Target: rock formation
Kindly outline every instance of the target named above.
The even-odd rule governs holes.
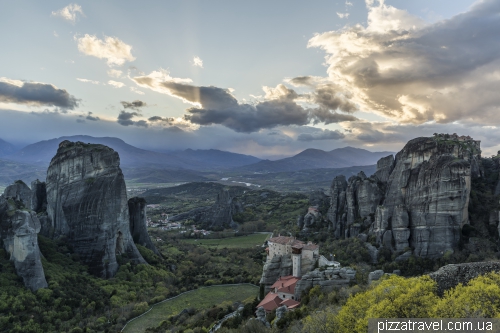
[[[270,287],[278,280],[280,276],[287,276],[292,275],[293,271],[293,265],[292,261],[291,254],[286,254],[284,255],[276,255],[269,261],[264,264],[262,278],[261,276],[260,284],[263,284],[265,288],[265,295],[270,291]]]
[[[367,229],[373,221],[373,217],[380,202],[383,197],[383,190],[375,177],[368,178],[362,171],[356,176],[352,176],[346,183],[345,176],[337,176],[333,181],[331,189],[331,204],[327,216],[331,224],[331,229],[336,238],[344,238],[355,237],[361,232]]]
[[[232,194],[230,190],[226,189],[222,189],[217,195],[216,202],[211,206],[205,207],[201,207],[173,216],[169,220],[173,222],[189,219],[201,224],[203,228],[207,229],[236,228],[237,224],[233,220],[233,215],[244,210],[241,204]]]
[[[119,166],[120,162],[118,154],[111,148],[97,144],[87,144],[80,142],[71,142],[66,140],[60,143],[57,153],[52,160],[47,172],[47,211],[48,215],[47,224],[43,226],[42,231],[45,235],[53,239],[62,237],[66,239],[94,275],[106,278],[113,277],[118,268],[117,255],[126,255],[135,263],[145,263],[134,243],[130,232],[129,221],[129,213],[124,176]]]
[[[37,213],[44,212],[46,211],[47,207],[47,201],[46,184],[45,182],[41,182],[37,179],[31,183],[31,191],[32,195],[31,200],[31,209]]]
[[[350,281],[354,279],[357,272],[351,268],[346,267],[340,268],[336,268],[330,267],[325,270],[317,269],[306,274],[302,276],[301,280],[298,281],[295,290],[295,298],[300,299],[302,292],[307,289],[315,286],[319,285],[323,291],[331,291],[336,288],[339,288],[345,286],[349,286]]]
[[[487,262],[478,262],[458,264],[450,264],[442,267],[435,272],[428,275],[437,282],[438,292],[441,296],[444,291],[454,287],[460,283],[465,285],[471,280],[479,276],[492,272],[500,272],[500,262],[494,261],[489,261]]]
[[[262,307],[258,307],[256,311],[256,317],[255,319],[264,325],[268,328],[270,328],[271,327],[266,317],[266,313],[265,309],[261,306]]]
[[[40,230],[40,223],[35,213],[29,210],[29,204],[31,196],[31,191],[23,182],[18,181],[13,185],[7,187],[4,192],[4,195],[0,197],[0,234],[4,249],[10,254],[10,258],[14,263],[16,274],[22,278],[25,286],[33,291],[47,287],[39,249],[37,235]]]
[[[468,223],[468,206],[471,187],[471,177],[480,175],[479,163],[480,153],[479,141],[475,141],[468,137],[459,137],[455,135],[436,135],[432,138],[423,137],[410,140],[393,161],[392,155],[378,160],[376,173],[369,178],[360,173],[346,182],[343,176],[335,177],[331,187],[331,202],[327,217],[336,238],[344,238],[355,237],[360,231],[375,236],[377,244],[397,253],[401,253],[411,250],[414,255],[422,257],[437,258],[447,252],[455,250],[458,246],[462,227]]]
[[[209,229],[218,228],[237,227],[236,223],[232,219],[233,214],[243,211],[243,209],[241,205],[235,197],[231,195],[230,190],[226,189],[223,189],[218,193],[216,201],[210,208],[203,212],[201,216],[199,221],[203,227]]]
[[[17,201],[20,201],[26,209],[31,209],[31,202],[32,192],[30,188],[21,180],[17,180],[12,184],[5,188],[4,193],[4,197],[10,197]]]
[[[138,197],[135,197],[128,200],[128,204],[130,219],[130,232],[132,236],[134,243],[144,246],[152,251],[159,256],[161,256],[159,252],[156,248],[152,242],[150,238],[147,230],[146,211],[146,199]]]

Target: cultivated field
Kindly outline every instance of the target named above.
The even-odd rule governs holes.
[[[258,246],[261,246],[270,235],[270,233],[258,233],[249,235],[246,236],[232,237],[217,239],[183,239],[182,241],[187,243],[194,244],[211,247],[225,248],[246,248]]]
[[[259,289],[257,286],[247,285],[230,285],[226,286],[215,286],[202,288],[189,292],[171,300],[158,304],[150,311],[145,315],[129,323],[123,332],[130,333],[139,333],[144,332],[149,327],[155,327],[159,325],[161,321],[166,320],[169,316],[178,314],[184,309],[189,308],[202,309],[211,307],[227,301],[234,302],[247,300],[252,301],[258,295]]]

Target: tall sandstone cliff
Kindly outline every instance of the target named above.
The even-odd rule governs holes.
[[[25,286],[33,291],[47,287],[47,285],[41,260],[41,256],[38,244],[37,234],[40,230],[40,222],[37,217],[36,213],[30,210],[31,192],[28,186],[21,181],[17,181],[12,185],[8,186],[0,198],[0,236],[4,249],[10,254],[10,260],[14,262],[15,271],[23,280]]]
[[[369,178],[361,173],[346,180],[343,176],[335,177],[331,187],[331,202],[327,217],[330,223],[330,227],[337,238],[355,237],[362,232],[375,237],[377,244],[397,253],[412,251],[415,256],[434,258],[439,257],[448,251],[454,251],[458,246],[462,227],[469,222],[468,217],[469,196],[471,188],[471,178],[480,176],[479,164],[480,152],[479,141],[453,135],[436,135],[432,138],[424,137],[413,139],[397,154],[395,160],[391,155],[381,159],[377,164],[377,172]]]
[[[52,160],[48,169],[46,186],[47,196],[47,210],[48,218],[46,224],[42,226],[42,234],[52,238],[65,238],[93,274],[100,277],[108,278],[114,276],[119,266],[115,256],[125,254],[135,263],[145,263],[134,243],[129,227],[129,210],[123,173],[119,166],[120,162],[118,154],[111,148],[97,144],[87,144],[80,142],[63,141],[59,146],[57,153]]]

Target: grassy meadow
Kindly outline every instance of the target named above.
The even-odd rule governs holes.
[[[237,301],[242,302],[252,302],[254,298],[258,295],[259,288],[251,285],[244,285],[230,286],[220,286],[204,287],[182,295],[178,297],[156,305],[152,310],[145,315],[129,323],[123,332],[128,333],[139,333],[144,332],[149,327],[156,327],[170,316],[179,314],[183,309],[192,308],[199,309],[208,308],[226,302],[230,304]]]

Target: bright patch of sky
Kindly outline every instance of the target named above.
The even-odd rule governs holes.
[[[311,147],[328,150],[349,145],[379,150],[398,150],[411,136],[428,135],[441,131],[462,132],[482,139],[487,152],[497,149],[495,130],[487,126],[497,110],[496,88],[500,81],[496,68],[500,60],[500,53],[488,36],[496,33],[497,21],[490,26],[478,24],[488,17],[498,21],[498,1],[486,0],[473,6],[473,0],[367,0],[298,2],[274,1],[158,1],[149,2],[89,1],[73,3],[60,1],[3,2],[0,13],[2,76],[0,83],[0,109],[58,113],[58,117],[51,116],[50,121],[74,122],[64,132],[54,126],[54,132],[34,131],[21,139],[19,129],[0,126],[1,139],[27,143],[68,134],[69,128],[76,134],[115,135],[132,144],[147,148],[183,149],[188,148],[216,148],[265,156],[293,153]],[[459,57],[449,58],[458,50],[470,50],[475,65]],[[137,101],[144,101],[144,105],[127,111],[121,102]],[[44,101],[25,96],[34,89],[44,92]],[[91,114],[95,120],[83,123],[71,118]],[[447,23],[455,30],[443,30],[438,23]],[[470,99],[479,93],[484,97],[481,101]],[[407,38],[413,38],[421,48],[416,48]],[[388,47],[398,51],[399,57],[388,51]],[[483,45],[482,54],[472,52]],[[465,89],[471,94],[457,95]],[[465,38],[464,32],[471,32],[470,38]]]

